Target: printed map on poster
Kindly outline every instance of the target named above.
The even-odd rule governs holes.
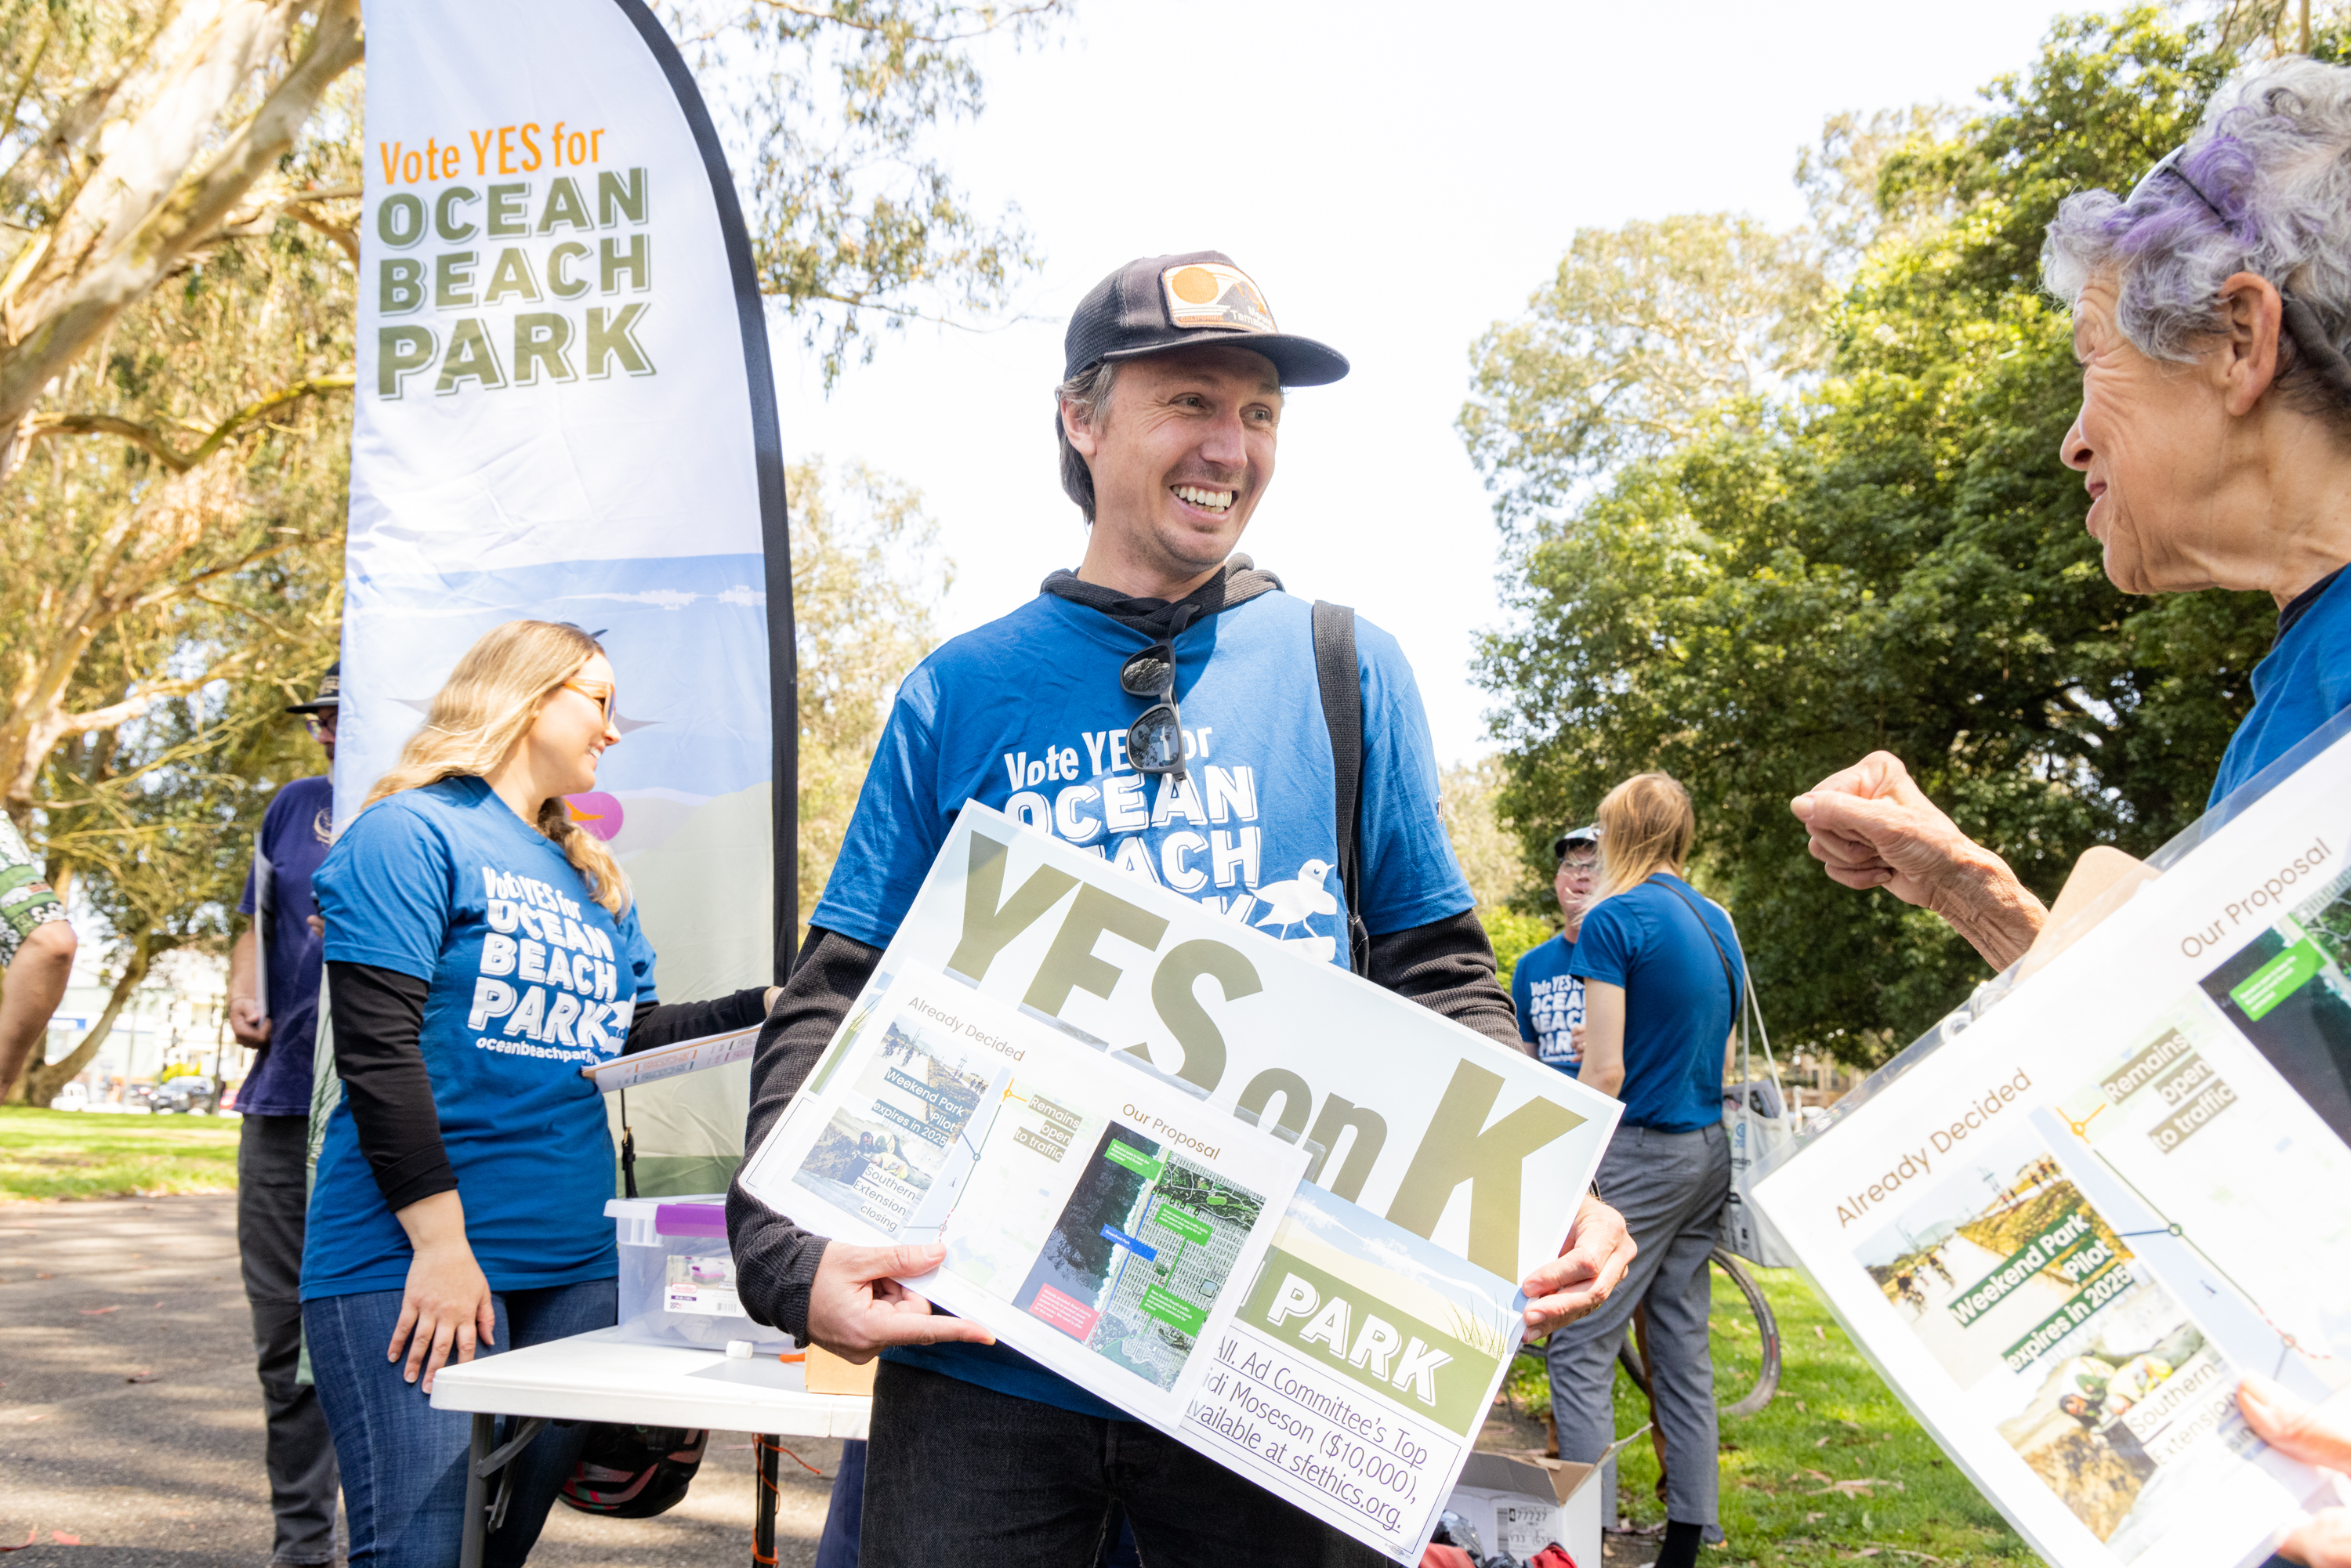
[[[1964,1033],[1928,1053],[1758,1184],[1757,1201],[1803,1258],[1837,1311],[1923,1421],[2045,1556],[2058,1564],[2168,1568],[2260,1561],[2276,1531],[2325,1489],[2320,1476],[2270,1451],[2241,1421],[2233,1396],[2244,1374],[2256,1371],[2322,1401],[2351,1378],[2351,741],[2337,742],[2219,831]]]
[[[762,1200],[816,1231],[866,1243],[938,1240],[948,1249],[944,1267],[908,1284],[1036,1360],[1401,1562],[1416,1563],[1520,1338],[1520,1278],[1559,1252],[1620,1110],[1616,1103],[1515,1051],[978,805],[967,806],[868,989],[741,1177]]]

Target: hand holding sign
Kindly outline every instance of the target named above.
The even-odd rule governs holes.
[[[1602,1305],[1626,1273],[1638,1250],[1620,1214],[1597,1197],[1586,1195],[1560,1258],[1531,1273],[1520,1287],[1529,1299],[1523,1312],[1529,1339],[1541,1336],[1589,1314]]]
[[[925,1274],[936,1269],[946,1256],[944,1245],[867,1247],[831,1241],[825,1246],[810,1290],[808,1321],[810,1339],[854,1364],[862,1364],[888,1346],[964,1341],[985,1344],[995,1343],[995,1336],[977,1322],[934,1312],[928,1301],[905,1288],[891,1276]]]
[[[2286,1454],[2311,1465],[2339,1470],[2351,1463],[2351,1423],[2263,1377],[2248,1375],[2238,1391],[2239,1406],[2251,1428],[2262,1438]],[[2345,1568],[2351,1563],[2351,1509],[2333,1508],[2316,1511],[2276,1546],[2278,1555],[2313,1568]]]

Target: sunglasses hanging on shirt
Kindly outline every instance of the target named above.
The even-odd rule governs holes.
[[[1139,774],[1184,776],[1186,769],[1182,725],[1175,690],[1176,664],[1173,643],[1197,613],[1197,605],[1187,605],[1179,610],[1165,638],[1130,656],[1121,667],[1120,683],[1129,695],[1157,699],[1129,727],[1126,745],[1128,762]]]

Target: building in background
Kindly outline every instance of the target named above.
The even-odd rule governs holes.
[[[160,956],[116,1018],[93,1059],[77,1078],[92,1109],[125,1106],[129,1086],[153,1083],[171,1067],[189,1068],[235,1085],[244,1075],[253,1054],[235,1040],[226,1028],[227,967],[225,956],[184,948]],[[82,939],[64,1000],[49,1026],[44,1061],[58,1061],[78,1049],[102,1016],[112,988],[107,973],[112,947],[89,930],[86,918],[78,911],[74,921]]]

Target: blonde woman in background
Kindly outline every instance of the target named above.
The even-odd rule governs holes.
[[[1599,1311],[1552,1333],[1548,1353],[1561,1458],[1593,1463],[1614,1439],[1613,1362],[1635,1308],[1646,1306],[1653,1406],[1666,1459],[1667,1530],[1656,1568],[1692,1568],[1702,1539],[1718,1531],[1718,1434],[1708,1335],[1710,1253],[1730,1176],[1721,1104],[1726,1054],[1746,983],[1745,964],[1729,915],[1681,880],[1696,827],[1687,790],[1667,775],[1648,772],[1617,785],[1597,809],[1602,862],[1597,898],[1583,916],[1570,968],[1585,985],[1585,1040],[1580,1081],[1622,1101],[1625,1115],[1597,1173],[1598,1196],[1622,1213],[1639,1250],[1624,1282]]]
[[[757,988],[715,1002],[656,1005],[653,953],[643,937],[625,879],[604,845],[572,824],[564,797],[593,789],[602,752],[617,742],[615,675],[600,644],[575,626],[519,620],[487,632],[459,661],[420,728],[314,875],[345,1095],[328,1121],[308,1221],[301,1288],[305,1333],[340,1468],[354,1568],[446,1568],[459,1557],[470,1416],[433,1409],[427,1397],[443,1364],[611,1325],[616,1321],[616,1249],[602,1206],[612,1194],[614,1157],[601,1097],[580,1068],[619,1054],[761,1021],[766,996]],[[489,1564],[523,1563],[576,1459],[583,1427],[547,1430],[516,1460],[507,1517],[487,1542]]]

